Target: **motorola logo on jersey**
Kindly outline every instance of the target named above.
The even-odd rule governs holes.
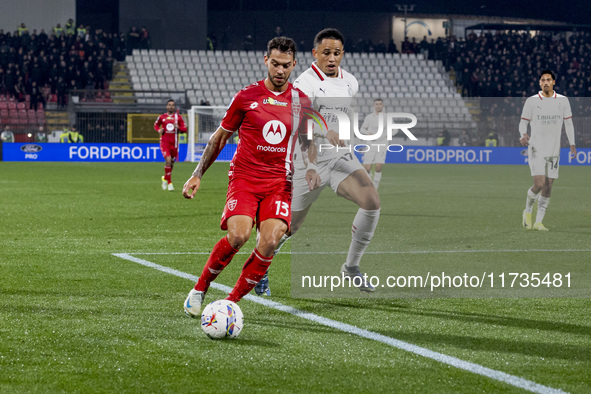
[[[263,137],[268,143],[272,145],[276,145],[282,142],[285,137],[287,133],[287,129],[285,125],[281,121],[275,120],[271,120],[264,125],[263,130]]]

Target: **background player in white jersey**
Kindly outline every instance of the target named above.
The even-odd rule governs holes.
[[[363,165],[370,177],[372,176],[371,171],[373,165],[375,165],[375,171],[372,178],[375,188],[378,189],[382,174],[382,168],[386,158],[388,142],[384,122],[382,119],[382,133],[379,139],[371,141],[371,147],[363,156]],[[383,108],[383,100],[379,98],[374,100],[374,112],[366,116],[360,130],[361,134],[367,134],[374,135],[379,128],[379,121]]]
[[[317,165],[322,184],[320,188],[310,191],[305,180],[305,171],[306,165],[296,146],[292,210],[291,232],[283,237],[277,249],[301,226],[312,204],[319,196],[323,188],[328,185],[339,195],[357,204],[359,208],[352,225],[352,239],[346,260],[341,269],[342,274],[349,278],[358,277],[353,283],[361,283],[358,289],[368,292],[376,290],[364,278],[359,267],[361,258],[372,238],[379,219],[380,211],[380,201],[377,191],[367,173],[355,155],[346,149],[337,150],[337,145],[345,145],[339,138],[337,120],[330,117],[330,109],[336,109],[349,113],[352,101],[358,90],[358,83],[356,77],[339,67],[344,53],[344,38],[337,29],[324,29],[316,35],[312,52],[316,61],[295,80],[294,86],[303,91],[312,101],[314,108],[324,116],[329,130],[315,128],[314,137],[317,153]],[[265,276],[255,289],[258,294],[270,294],[268,288],[268,280]]]
[[[543,70],[540,75],[540,86],[542,90],[535,95],[528,98],[524,106],[519,127],[521,137],[520,141],[523,146],[528,146],[529,165],[533,179],[533,186],[527,191],[526,207],[522,214],[523,226],[527,229],[549,231],[542,223],[546,210],[549,204],[553,182],[558,178],[561,133],[563,122],[569,143],[571,157],[576,157],[576,151],[571,108],[568,99],[554,91],[555,75],[551,70]],[[537,199],[538,207],[535,223],[532,228],[532,209]],[[527,126],[529,122],[531,130],[531,136],[527,134]]]

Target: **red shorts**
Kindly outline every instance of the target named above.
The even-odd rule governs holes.
[[[160,143],[160,149],[163,156],[165,158],[169,156],[176,160],[178,159],[179,152],[178,151],[178,147],[176,147],[174,142],[162,141]]]
[[[292,182],[284,179],[248,179],[238,178],[230,181],[228,188],[226,203],[221,220],[221,230],[227,230],[227,221],[229,217],[236,215],[245,215],[251,217],[258,226],[262,222],[268,219],[276,218],[285,221],[289,229],[291,221],[291,209],[292,187]]]

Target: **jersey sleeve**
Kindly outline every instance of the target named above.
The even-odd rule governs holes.
[[[162,124],[162,115],[160,115],[157,119],[154,124],[154,130],[158,132]]]
[[[242,99],[243,91],[239,91],[233,98],[221,122],[220,126],[225,130],[233,133],[239,129],[242,122],[244,118],[245,113],[244,109],[242,105],[243,100]]]
[[[528,121],[531,121],[532,117],[532,99],[528,98],[525,103],[523,109],[521,117],[521,119]]]
[[[569,119],[573,117],[571,108],[569,100],[565,97],[564,99],[565,103],[564,102],[563,119],[565,120]]]
[[[178,128],[179,132],[186,133],[187,131],[187,127],[185,122],[182,116],[179,115],[178,124]]]
[[[365,134],[368,130],[369,132],[370,115],[367,115],[365,118],[360,131]]]
[[[304,93],[311,101],[314,97],[314,87],[313,82],[306,72],[304,72],[297,78],[293,84],[293,85]]]
[[[356,97],[359,89],[359,83],[356,77],[353,76],[352,96],[352,97]]]

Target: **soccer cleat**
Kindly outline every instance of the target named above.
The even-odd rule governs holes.
[[[522,224],[525,229],[531,230],[532,228],[532,215],[530,211],[529,213],[524,210],[522,216]]]
[[[534,230],[543,231],[549,231],[549,229],[544,226],[541,222],[538,222],[534,224],[533,228]]]
[[[271,296],[269,285],[268,272],[266,272],[263,277],[257,284],[254,289],[255,289],[255,293],[260,296]]]
[[[172,183],[169,183],[167,186],[168,191],[174,191],[174,187]]]
[[[350,268],[346,266],[346,262],[341,269],[341,273],[343,277],[353,281],[353,284],[357,287],[362,291],[367,292],[374,292],[375,288],[371,285],[367,279],[367,275],[362,274],[359,269],[359,267]]]
[[[205,294],[204,292],[199,291],[192,289],[189,293],[185,301],[184,306],[184,310],[187,316],[194,318],[200,317],[201,310],[201,306],[204,300]]]
[[[163,175],[161,179],[162,181],[162,190],[165,190],[166,191],[168,186],[168,182],[166,181],[164,176]]]

